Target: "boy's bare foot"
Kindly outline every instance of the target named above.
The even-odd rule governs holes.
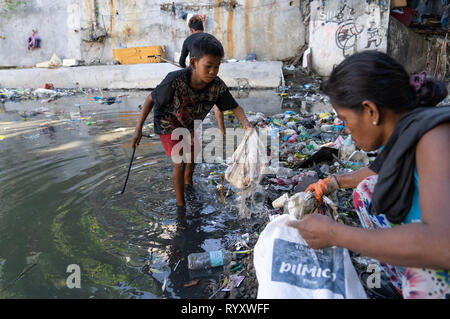
[[[179,217],[183,217],[185,215],[186,211],[186,207],[184,206],[178,206],[177,204],[177,207],[176,212]]]

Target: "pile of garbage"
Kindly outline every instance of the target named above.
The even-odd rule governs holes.
[[[300,108],[301,111],[311,112],[315,112],[312,108],[318,105],[322,105],[326,106],[330,105],[329,98],[321,93],[320,88],[322,84],[322,77],[314,73],[309,76],[307,70],[301,67],[295,67],[291,65],[283,67],[283,73],[285,77],[285,85],[278,88],[278,92],[282,99],[282,103],[281,104],[282,108]]]
[[[278,136],[279,145],[267,145],[267,155],[279,154],[279,157],[272,156],[269,167],[261,181],[258,189],[260,205],[265,207],[261,210],[251,212],[244,221],[243,233],[238,241],[225,248],[234,253],[235,259],[229,259],[229,264],[224,266],[223,272],[210,298],[256,298],[258,285],[253,264],[253,249],[260,233],[270,221],[284,214],[294,214],[297,218],[317,210],[317,204],[311,193],[303,193],[311,183],[335,174],[347,173],[368,165],[375,157],[376,153],[367,153],[358,149],[335,112],[313,113],[304,113],[289,110],[272,116],[266,116],[262,113],[247,112],[247,119],[257,128],[269,129],[271,137]],[[324,205],[326,213],[339,222],[353,226],[362,226],[353,207],[352,190],[341,189],[325,198]],[[225,197],[234,197],[238,207],[242,196],[239,188],[232,185],[225,185],[228,191],[223,192],[223,183],[216,172],[222,170],[224,163],[220,163],[221,167],[212,172],[208,178],[209,182],[216,185],[218,191],[222,190]],[[363,272],[366,264],[373,261],[351,252],[352,261],[356,269]],[[255,201],[251,194],[245,194],[249,207]],[[314,203],[309,207],[297,207],[300,202]],[[226,120],[232,119],[232,114],[225,112]]]
[[[269,146],[268,153],[275,152],[279,154],[278,158],[273,157],[270,162],[270,166],[261,183],[269,204],[287,192],[291,195],[303,192],[312,183],[335,174],[342,174],[357,170],[368,165],[375,158],[376,154],[358,150],[352,140],[350,135],[346,133],[342,122],[334,112],[311,114],[304,114],[291,111],[287,111],[266,118],[262,113],[249,114],[248,119],[257,127],[270,128],[271,135],[278,135],[279,139],[278,150],[274,145]],[[351,207],[351,194],[349,194],[347,199],[332,198],[338,207]],[[268,208],[271,216],[282,213],[279,208],[270,206]]]
[[[80,88],[74,89],[59,89],[47,84],[41,87],[36,89],[30,88],[6,88],[0,89],[0,103],[13,102],[20,102],[28,100],[41,100],[44,104],[45,102],[49,103],[61,97],[68,96],[73,96],[81,93],[88,94],[94,91],[91,89],[84,89]]]

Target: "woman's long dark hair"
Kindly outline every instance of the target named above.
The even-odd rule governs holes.
[[[409,111],[419,106],[426,107],[434,106],[444,99],[447,95],[447,90],[443,82],[427,76],[425,81],[415,88],[411,83],[411,78],[402,65],[388,55],[381,52],[371,50],[357,53],[347,58],[337,66],[333,70],[328,80],[322,86],[322,91],[329,96],[332,103],[340,107],[350,108],[358,112],[362,110],[361,103],[365,100],[371,101],[381,108],[387,108],[398,113]]]

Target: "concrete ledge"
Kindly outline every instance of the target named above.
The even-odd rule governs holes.
[[[44,69],[40,68],[24,69],[0,70],[0,88],[24,88],[28,87],[37,88],[46,83],[53,83],[56,88],[78,88],[133,89],[151,89],[156,87],[169,72],[179,69],[168,63],[150,63],[148,64],[92,66],[72,67],[62,67],[55,69]],[[277,88],[282,83],[282,62],[274,61],[266,62],[246,62],[224,63],[220,66],[219,77],[231,88],[247,87],[257,89]]]

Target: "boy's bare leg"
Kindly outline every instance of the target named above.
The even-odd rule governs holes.
[[[184,191],[184,184],[185,166],[185,162],[184,164],[183,162],[179,164],[173,163],[172,179],[175,193],[176,195],[177,206],[185,206]]]
[[[195,163],[187,163],[186,166],[184,176],[184,184],[188,184],[192,185],[193,183],[193,174],[195,166]]]
[[[184,184],[187,184],[192,185],[193,183],[193,175],[195,166],[194,157],[194,152],[191,152],[191,159],[190,163],[186,163],[184,175]]]

